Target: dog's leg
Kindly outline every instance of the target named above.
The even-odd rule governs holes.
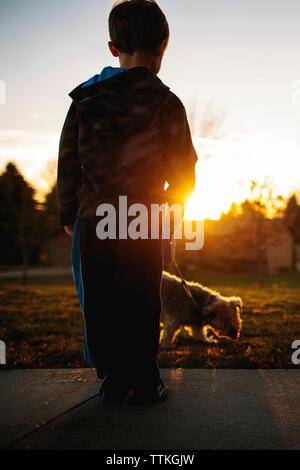
[[[215,339],[207,336],[207,327],[205,326],[201,328],[202,327],[193,326],[192,329],[192,334],[193,338],[197,341],[202,341],[208,343],[215,343],[218,341]]]
[[[171,345],[174,338],[174,336],[180,325],[179,325],[178,321],[177,321],[170,315],[165,314],[164,321],[163,332],[161,340],[161,347],[165,348],[169,348]]]

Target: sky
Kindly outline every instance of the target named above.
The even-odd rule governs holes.
[[[300,35],[300,2],[296,0],[267,0],[263,1],[219,0],[159,0],[159,4],[167,16],[171,33],[170,42],[158,77],[177,94],[186,106],[199,159],[197,166],[197,184],[193,200],[193,211],[217,217],[222,210],[227,210],[233,200],[241,200],[249,195],[250,180],[271,181],[277,191],[285,196],[292,191],[300,190],[300,64],[299,58]],[[15,161],[28,180],[42,192],[47,190],[50,176],[54,178],[60,133],[70,103],[69,92],[79,84],[99,72],[107,65],[118,66],[118,59],[112,57],[106,45],[109,39],[107,21],[113,2],[108,0],[0,0],[0,104],[0,126],[0,171],[10,159]],[[226,114],[222,136],[203,139],[199,132],[201,121],[207,109]]]

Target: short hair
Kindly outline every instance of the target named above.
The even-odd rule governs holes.
[[[157,47],[165,40],[169,40],[169,26],[165,16],[155,0],[119,0],[114,5],[109,16],[109,31],[111,41],[118,51],[131,54],[135,51],[140,50],[155,52]]]

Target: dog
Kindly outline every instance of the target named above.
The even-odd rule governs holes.
[[[162,305],[161,316],[161,321],[163,324],[163,333],[161,337],[161,347],[165,348],[169,348],[174,340],[177,332],[180,327],[187,326],[191,328],[193,338],[198,341],[203,341],[207,343],[215,343],[217,340],[207,336],[207,327],[213,330],[217,337],[223,337],[237,341],[240,335],[242,321],[240,317],[240,313],[242,309],[242,299],[239,297],[225,297],[216,292],[197,283],[193,282],[187,282],[192,295],[198,306],[198,310],[183,288],[180,278],[165,271],[162,276],[161,293],[161,301]]]

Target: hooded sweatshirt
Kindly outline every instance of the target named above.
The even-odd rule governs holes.
[[[102,72],[76,87],[69,95],[73,99],[64,124],[60,140],[58,166],[58,198],[61,225],[73,225],[77,217],[85,219],[95,218],[96,208],[103,202],[117,203],[119,196],[124,195],[136,202],[144,203],[185,202],[194,189],[196,154],[192,141],[185,109],[179,98],[154,74],[146,67],[139,66],[128,69],[105,67]],[[166,180],[169,186],[165,191]]]

